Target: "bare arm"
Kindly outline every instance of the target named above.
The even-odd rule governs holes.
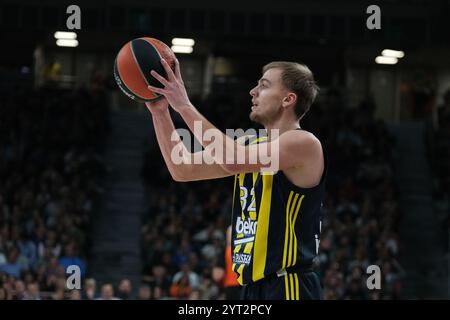
[[[180,106],[178,110],[183,119],[194,134],[203,135],[208,130],[213,130],[221,139],[223,155],[213,154],[215,160],[222,165],[223,169],[233,174],[244,172],[255,172],[266,169],[273,171],[282,170],[296,167],[300,167],[308,163],[314,162],[320,155],[322,151],[320,141],[310,133],[305,131],[293,130],[286,132],[266,143],[243,146],[238,141],[234,141],[215,127],[191,105]],[[197,137],[204,147],[207,148],[211,145],[211,141],[200,140],[201,136]],[[239,155],[240,161],[235,161],[238,159],[233,155]],[[195,123],[198,130],[194,130]]]

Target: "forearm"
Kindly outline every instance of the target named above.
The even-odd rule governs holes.
[[[217,163],[222,164],[228,163],[233,160],[238,148],[238,144],[232,139],[218,129],[210,122],[193,106],[189,105],[179,110],[181,116],[191,131],[204,148],[206,148],[213,143],[217,146],[221,148],[222,152],[212,154],[212,156]],[[215,140],[211,139],[205,138],[207,132],[215,137]],[[228,157],[232,154],[233,158],[232,160]]]
[[[192,132],[208,153],[211,158],[224,170],[229,173],[233,174],[241,172],[256,172],[261,170],[274,171],[278,170],[281,163],[279,162],[280,156],[280,147],[278,139],[273,142],[250,145],[246,145],[237,141],[223,133],[212,124],[191,105],[187,105],[178,109],[178,111]],[[282,165],[286,165],[287,161],[283,161]]]
[[[187,150],[179,137],[172,120],[168,109],[162,111],[152,112],[152,117],[156,135],[164,160],[171,175],[176,180],[177,180],[185,176],[190,166],[192,154]],[[181,163],[173,161],[172,154],[175,148],[182,148],[181,152],[186,161]],[[172,135],[175,135],[176,139],[172,139]]]

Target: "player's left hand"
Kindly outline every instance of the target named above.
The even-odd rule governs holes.
[[[165,70],[167,75],[167,79],[166,79],[153,70],[151,70],[151,75],[164,85],[164,88],[159,88],[149,85],[148,88],[154,92],[162,95],[166,98],[170,105],[175,111],[180,112],[181,109],[187,107],[191,107],[192,105],[188,97],[184,83],[181,76],[180,70],[179,63],[177,59],[175,59],[175,74],[172,70],[164,58],[160,60]]]

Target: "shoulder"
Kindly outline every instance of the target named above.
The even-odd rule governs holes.
[[[279,138],[279,146],[280,162],[283,158],[289,165],[289,167],[294,167],[306,165],[311,166],[321,166],[324,155],[322,145],[319,139],[313,134],[304,130],[292,130],[282,134]]]
[[[291,130],[284,133],[279,137],[280,141],[280,144],[284,144],[292,147],[296,146],[305,148],[305,147],[322,150],[322,146],[320,140],[312,133],[305,130]]]
[[[283,170],[286,177],[290,181],[295,185],[302,188],[311,188],[316,186],[321,182],[322,176],[326,167],[326,157],[320,141],[315,135],[307,131],[301,130],[294,130],[291,132],[287,132],[285,137],[287,142],[280,142],[280,155],[285,157],[287,164]],[[281,135],[280,140],[283,138]]]

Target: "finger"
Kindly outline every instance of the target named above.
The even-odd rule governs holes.
[[[178,59],[175,59],[175,75],[178,80],[182,81],[182,79],[180,69],[180,65]]]
[[[150,72],[152,76],[156,79],[162,84],[165,86],[169,85],[168,84],[168,81],[163,77],[156,72],[157,71],[151,70],[151,72]]]
[[[148,89],[156,93],[163,95],[167,94],[167,91],[161,88],[153,87],[155,86],[148,85]]]
[[[166,60],[162,58],[161,61],[162,64],[166,72],[168,80],[171,81],[175,80],[175,76],[172,70]]]

